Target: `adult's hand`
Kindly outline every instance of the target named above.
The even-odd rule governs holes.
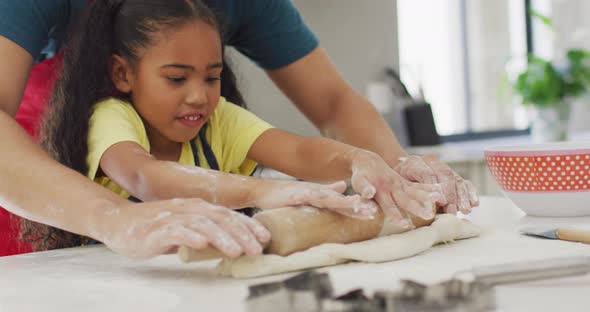
[[[352,184],[354,189],[365,198],[369,199],[373,198],[380,206],[388,219],[402,226],[406,227],[410,226],[410,221],[404,217],[403,211],[424,219],[431,219],[434,215],[433,208],[435,204],[443,205],[446,204],[440,185],[434,184],[430,185],[426,184],[410,182],[395,171],[379,156],[372,152],[362,151],[357,153],[353,156],[352,169]]]
[[[475,187],[469,180],[465,180],[456,173],[446,164],[439,161],[436,157],[430,156],[409,156],[401,161],[395,169],[402,176],[411,181],[429,184],[440,184],[447,203],[444,207],[444,211],[448,213],[455,213],[460,210],[463,213],[470,213],[472,208],[479,205],[479,198]]]
[[[167,253],[182,244],[195,249],[203,249],[210,245],[216,248],[229,257],[236,257],[242,254],[251,255],[261,254],[263,249],[261,244],[270,241],[270,233],[259,223],[253,219],[224,207],[214,205],[200,199],[175,199],[135,204],[131,203],[122,207],[103,207],[97,209],[93,237],[101,241],[112,250],[129,258],[143,259]]]

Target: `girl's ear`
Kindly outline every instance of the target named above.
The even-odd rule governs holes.
[[[127,93],[131,92],[132,87],[133,83],[133,72],[131,67],[128,61],[124,58],[118,55],[113,55],[111,59],[111,66],[110,70],[111,78],[115,86],[119,91],[123,93]]]

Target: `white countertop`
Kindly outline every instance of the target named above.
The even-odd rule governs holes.
[[[419,146],[409,147],[405,150],[410,154],[427,155],[437,155],[441,161],[451,163],[485,161],[484,152],[484,148],[517,145],[525,145],[534,144],[530,135],[523,135],[521,136],[512,136],[489,139],[474,140],[444,143],[439,145],[429,146]],[[569,141],[590,141],[590,132],[575,132],[569,134]]]
[[[286,279],[289,274],[246,280],[236,280],[214,276],[216,260],[184,265],[174,256],[163,256],[147,261],[133,261],[114,254],[102,246],[95,246],[0,258],[0,312],[15,311],[143,311],[244,311],[248,285]],[[364,288],[369,294],[378,289],[395,289],[400,278],[408,278],[430,283],[449,278],[456,272],[478,266],[563,256],[590,255],[590,246],[581,244],[532,238],[519,235],[517,229],[523,226],[541,224],[590,225],[590,218],[539,218],[527,217],[507,200],[497,197],[483,197],[480,206],[468,218],[486,229],[481,237],[435,247],[415,257],[381,264],[348,264],[321,269],[329,273],[336,292],[341,293],[359,287]],[[497,287],[497,299],[498,311],[586,311],[590,309],[590,275],[585,276]]]

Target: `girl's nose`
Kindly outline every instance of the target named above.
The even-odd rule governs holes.
[[[200,85],[196,85],[198,86],[193,87],[187,96],[186,101],[187,104],[193,106],[200,106],[207,105],[207,95],[206,88]]]

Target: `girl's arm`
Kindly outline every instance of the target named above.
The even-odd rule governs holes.
[[[264,133],[255,141],[248,154],[249,158],[259,163],[293,176],[312,181],[327,181],[341,179],[351,179],[354,189],[365,198],[374,198],[387,215],[389,219],[402,225],[408,225],[409,221],[403,217],[399,209],[405,210],[416,216],[427,219],[433,216],[432,207],[434,203],[445,204],[440,185],[436,184],[431,185],[412,183],[401,177],[377,154],[329,139],[318,137],[303,137],[277,129],[270,129]]]
[[[212,203],[235,209],[247,207],[272,208],[289,206],[308,205],[320,208],[327,208],[345,214],[358,217],[365,217],[375,214],[377,207],[369,201],[361,199],[360,196],[346,196],[342,195],[346,187],[343,182],[330,185],[324,185],[302,182],[265,180],[196,167],[183,165],[176,162],[157,160],[138,144],[134,142],[120,142],[108,148],[100,159],[100,167],[103,173],[120,186],[134,196],[144,201],[178,198],[200,198]]]

